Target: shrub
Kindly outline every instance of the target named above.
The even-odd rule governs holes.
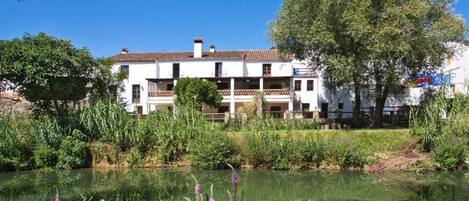
[[[28,143],[25,141],[26,137],[20,135],[19,128],[11,127],[12,123],[7,115],[0,115],[0,171],[5,170],[7,171],[12,170],[18,170],[30,168],[32,165],[32,152]]]
[[[260,166],[278,169],[289,169],[293,168],[293,165],[298,165],[300,157],[300,152],[298,144],[291,136],[282,137],[277,133],[271,132],[267,131],[255,132],[250,132],[245,135],[245,139],[242,150],[244,156],[249,164],[255,167],[259,167]]]
[[[439,167],[440,168],[446,170],[450,170],[454,169],[463,164],[465,159],[464,151],[464,144],[460,141],[456,139],[451,138],[447,137],[450,139],[445,139],[444,142],[440,143],[432,150],[431,155],[434,160],[438,163]]]
[[[214,131],[212,132],[209,130],[208,132],[195,138],[195,140],[192,140],[189,145],[189,156],[193,165],[201,167],[206,169],[210,169],[227,168],[226,164],[233,164],[233,156],[235,152],[234,146],[226,134],[227,133],[223,133]]]
[[[331,148],[330,153],[333,158],[334,159],[336,164],[340,166],[342,169],[347,168],[358,168],[362,169],[367,163],[367,157],[365,153],[355,144],[350,142],[346,142],[342,141],[344,142],[338,142],[333,146],[331,146]]]
[[[142,167],[144,163],[144,159],[143,161],[144,156],[142,154],[138,149],[134,148],[132,148],[126,157],[126,159],[130,167]]]
[[[80,140],[74,138],[70,136],[66,136],[63,140],[58,151],[58,159],[57,168],[62,169],[68,169],[83,168],[89,166],[89,158],[90,156],[87,144]],[[74,131],[74,133],[81,132],[79,131]]]
[[[102,161],[104,161],[110,164],[114,164],[118,162],[119,149],[116,145],[103,143],[101,142],[95,142],[90,145],[90,150],[92,158],[92,164],[96,164]]]
[[[327,149],[329,145],[325,140],[317,138],[315,138],[311,136],[307,136],[304,142],[302,147],[301,145],[301,153],[303,162],[307,164],[312,164],[317,168],[319,168],[323,162],[327,159]]]
[[[42,144],[38,146],[37,146],[34,152],[34,160],[37,168],[38,167],[42,168],[47,167],[55,167],[55,166],[57,163],[58,157],[56,151],[51,148],[48,145]]]

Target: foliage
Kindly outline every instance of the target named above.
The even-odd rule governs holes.
[[[342,141],[343,142],[336,143],[331,149],[329,154],[332,156],[335,161],[335,163],[341,167],[342,168],[358,168],[362,169],[367,163],[367,159],[366,155],[357,145],[350,142]]]
[[[162,110],[154,112],[149,115],[149,119],[151,117],[154,121],[159,123],[152,126],[155,132],[156,137],[156,149],[162,161],[168,162],[180,159],[187,151],[187,145],[192,139],[206,131],[208,124],[201,112],[188,107],[181,106],[176,108],[176,117],[171,112]]]
[[[56,163],[57,165],[58,157],[57,152],[51,148],[47,145],[41,144],[42,145],[38,145],[34,151],[34,159],[36,167],[45,168],[50,168],[55,167]]]
[[[11,123],[8,116],[0,114],[0,171],[5,170],[19,170],[29,168],[32,166],[32,152],[29,147],[26,138],[22,138],[22,136],[16,127],[11,127],[12,121]]]
[[[83,98],[86,93],[85,87],[95,65],[94,59],[88,50],[75,48],[70,41],[58,39],[44,33],[40,33],[36,35],[25,34],[22,38],[16,38],[10,41],[4,41],[0,53],[0,80],[7,79],[17,86],[21,86],[20,92],[28,101],[33,102],[36,106],[49,111],[53,109],[57,110],[66,109],[70,102]]]
[[[83,109],[80,115],[80,118],[85,130],[90,139],[95,140],[100,139],[106,142],[114,143],[119,146],[122,150],[128,149],[130,145],[129,134],[131,127],[133,126],[130,115],[128,114],[122,106],[114,102],[104,100],[100,100]]]
[[[411,116],[411,132],[416,136],[420,137],[423,147],[424,151],[428,152],[432,150],[438,142],[440,142],[442,138],[445,134],[445,128],[447,102],[446,97],[444,93],[439,93],[430,100],[419,109],[415,111]]]
[[[464,152],[465,150],[464,143],[457,139],[449,138],[444,140],[444,142],[438,143],[438,145],[432,150],[431,155],[434,160],[438,163],[439,167],[440,168],[446,170],[451,170],[455,169],[463,164],[464,164],[465,157]]]
[[[94,102],[98,100],[116,100],[118,96],[117,97],[117,93],[121,91],[123,87],[121,81],[124,79],[119,78],[119,74],[113,74],[111,70],[114,63],[113,59],[108,58],[105,58],[96,60],[97,64],[94,70],[93,78],[91,80],[91,86],[89,90],[90,95],[88,96],[91,98],[91,102]]]
[[[263,93],[258,91],[250,102],[244,104],[239,108],[238,109],[237,113],[245,114],[246,116],[246,120],[249,121],[263,118],[263,115],[266,110],[265,105],[266,107],[266,101]]]
[[[374,126],[380,127],[382,123],[382,114],[385,102],[390,92],[400,84],[401,78],[414,73],[436,71],[440,69],[446,57],[453,54],[454,46],[450,42],[463,41],[465,26],[463,20],[454,14],[452,9],[453,1],[441,0],[434,1],[422,0],[405,1],[385,0],[351,0],[347,1],[337,0],[324,1],[320,0],[285,0],[276,20],[272,25],[271,35],[278,48],[294,55],[300,59],[311,59],[316,68],[322,70],[327,86],[353,86],[355,95],[360,95],[360,89],[365,86],[371,90],[375,100],[375,113]]]
[[[182,78],[178,79],[177,83],[173,90],[176,96],[175,103],[182,105],[190,105],[200,107],[204,104],[214,107],[219,107],[223,98],[223,97],[217,90],[217,85],[213,83],[206,80],[195,78]]]
[[[137,149],[132,148],[128,154],[126,158],[127,162],[129,163],[130,167],[142,167],[144,163],[143,159],[144,157],[141,152]]]
[[[216,169],[227,168],[226,164],[233,164],[233,158],[235,151],[235,147],[226,134],[215,130],[209,130],[203,134],[198,136],[193,140],[189,144],[189,155],[192,165],[198,166],[207,169]]]
[[[58,159],[57,168],[62,169],[67,169],[84,168],[88,166],[90,161],[89,149],[87,143],[69,136],[66,136],[63,140],[58,151]],[[80,135],[78,130],[76,130],[73,132],[76,137]]]
[[[328,157],[328,149],[331,145],[326,140],[311,136],[307,136],[303,143],[300,147],[301,157],[302,155],[302,161],[308,165],[312,164],[313,165],[317,168],[319,168]]]

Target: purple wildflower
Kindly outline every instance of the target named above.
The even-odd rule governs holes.
[[[198,183],[196,183],[195,188],[195,196],[197,201],[200,199],[201,195],[201,191],[200,184]]]
[[[212,197],[208,200],[211,201],[217,201]]]
[[[237,195],[238,179],[238,175],[234,168],[234,167],[229,164],[227,164],[232,170],[231,176],[232,190],[232,201],[236,201],[237,199]]]

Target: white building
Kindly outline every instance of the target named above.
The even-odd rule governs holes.
[[[205,112],[214,113],[226,113],[235,114],[244,103],[250,102],[258,91],[264,92],[267,103],[267,111],[273,114],[277,113],[281,117],[285,111],[296,112],[321,112],[325,115],[329,112],[340,110],[351,113],[353,106],[353,97],[351,92],[341,91],[335,94],[329,94],[323,86],[321,78],[311,71],[306,63],[281,54],[275,50],[259,50],[217,51],[213,44],[208,51],[203,51],[203,42],[201,38],[195,38],[193,51],[189,52],[130,53],[125,47],[120,54],[111,57],[117,62],[113,67],[114,72],[123,72],[127,74],[127,78],[124,82],[124,92],[120,94],[120,98],[126,103],[126,109],[130,112],[146,114],[151,111],[163,108],[172,109],[174,97],[171,90],[177,83],[178,78],[185,77],[192,77],[206,79],[217,84],[220,92],[224,96],[221,108],[211,109]],[[457,54],[455,58],[448,61],[447,71],[455,75],[452,81],[456,91],[462,92],[466,90],[469,77],[469,70],[465,70],[469,60],[469,52],[464,45],[464,50]],[[409,95],[398,95],[390,97],[387,102],[387,106],[397,106],[418,104],[422,89],[411,89]],[[363,100],[363,107],[369,107],[373,105],[372,101]]]

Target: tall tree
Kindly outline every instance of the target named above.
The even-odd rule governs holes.
[[[362,89],[368,82],[362,77],[366,72],[366,56],[368,53],[367,46],[369,41],[367,37],[371,31],[371,27],[365,22],[368,14],[366,1],[356,0],[342,1],[344,0],[285,0],[277,19],[272,25],[271,36],[274,41],[280,50],[292,53],[299,59],[308,59],[313,71],[318,71],[322,75],[325,85],[329,91],[334,92],[339,89],[346,90],[352,90],[354,95],[354,99],[353,121],[355,126],[360,126],[359,115],[361,104],[361,97]]]
[[[321,69],[330,86],[339,86],[346,83],[360,89],[367,85],[375,100],[375,118],[373,122],[373,127],[381,127],[384,106],[390,92],[399,85],[404,77],[412,73],[428,71],[436,71],[441,69],[444,59],[454,52],[450,42],[457,42],[463,39],[465,29],[463,21],[452,12],[452,0],[352,0],[348,1],[338,0],[285,0],[277,20],[272,27],[272,35],[279,48],[293,53],[299,58],[313,58],[317,69]],[[358,90],[354,90],[356,99],[359,95]]]
[[[94,59],[91,55],[88,50],[75,48],[70,41],[58,39],[44,33],[40,33],[36,35],[25,34],[22,38],[16,38],[10,41],[3,42],[0,54],[0,80],[4,79],[9,81],[17,86],[21,95],[34,104],[42,109],[63,109],[71,102],[78,100],[86,95],[86,86],[90,79],[93,68],[96,64]]]

